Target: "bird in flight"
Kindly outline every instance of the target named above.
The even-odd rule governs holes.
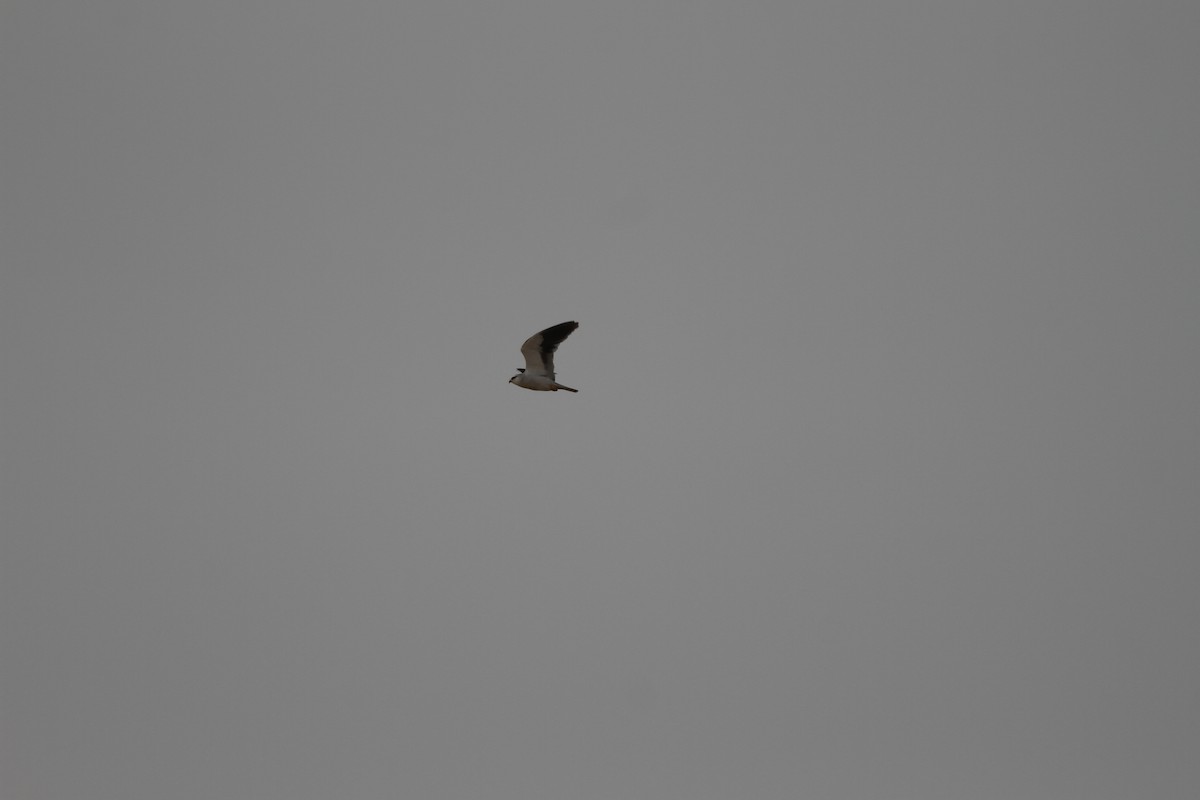
[[[560,390],[575,392],[579,390],[559,384],[555,380],[553,356],[559,345],[573,332],[579,327],[579,322],[569,321],[548,328],[532,336],[523,343],[521,351],[525,359],[526,368],[517,370],[519,374],[512,377],[509,382],[526,389],[537,391],[556,391]]]

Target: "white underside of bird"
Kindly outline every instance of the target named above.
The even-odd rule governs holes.
[[[536,391],[560,391],[577,392],[578,390],[556,382],[553,357],[558,345],[578,327],[578,322],[571,321],[562,323],[543,330],[526,340],[520,349],[525,358],[526,368],[518,370],[519,374],[512,377],[509,382],[523,388]]]
[[[558,383],[552,379],[543,375],[529,374],[527,372],[513,377],[510,382],[520,387],[536,391],[555,391],[562,390],[572,392],[577,392],[578,390]]]

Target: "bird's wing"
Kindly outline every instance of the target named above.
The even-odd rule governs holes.
[[[555,380],[553,356],[558,346],[580,325],[576,322],[570,321],[553,326],[538,333],[526,340],[520,349],[525,359],[527,374],[540,375]]]

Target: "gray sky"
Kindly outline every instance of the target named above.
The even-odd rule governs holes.
[[[796,2],[220,2],[28,2],[5,4],[0,46],[3,213],[0,330],[4,534],[1,601],[4,796],[22,800],[343,800],[1116,799],[1195,797],[1200,781],[1200,387],[1199,4],[1183,2],[887,0]],[[530,393],[508,385],[527,335],[570,318],[582,325],[558,352],[559,377],[579,395]]]

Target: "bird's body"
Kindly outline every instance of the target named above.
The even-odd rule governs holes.
[[[563,391],[577,392],[578,390],[559,384],[555,380],[553,356],[559,345],[579,326],[578,322],[568,321],[548,328],[527,339],[520,348],[526,363],[526,368],[517,370],[519,374],[511,378],[510,382],[520,387],[536,391]]]

